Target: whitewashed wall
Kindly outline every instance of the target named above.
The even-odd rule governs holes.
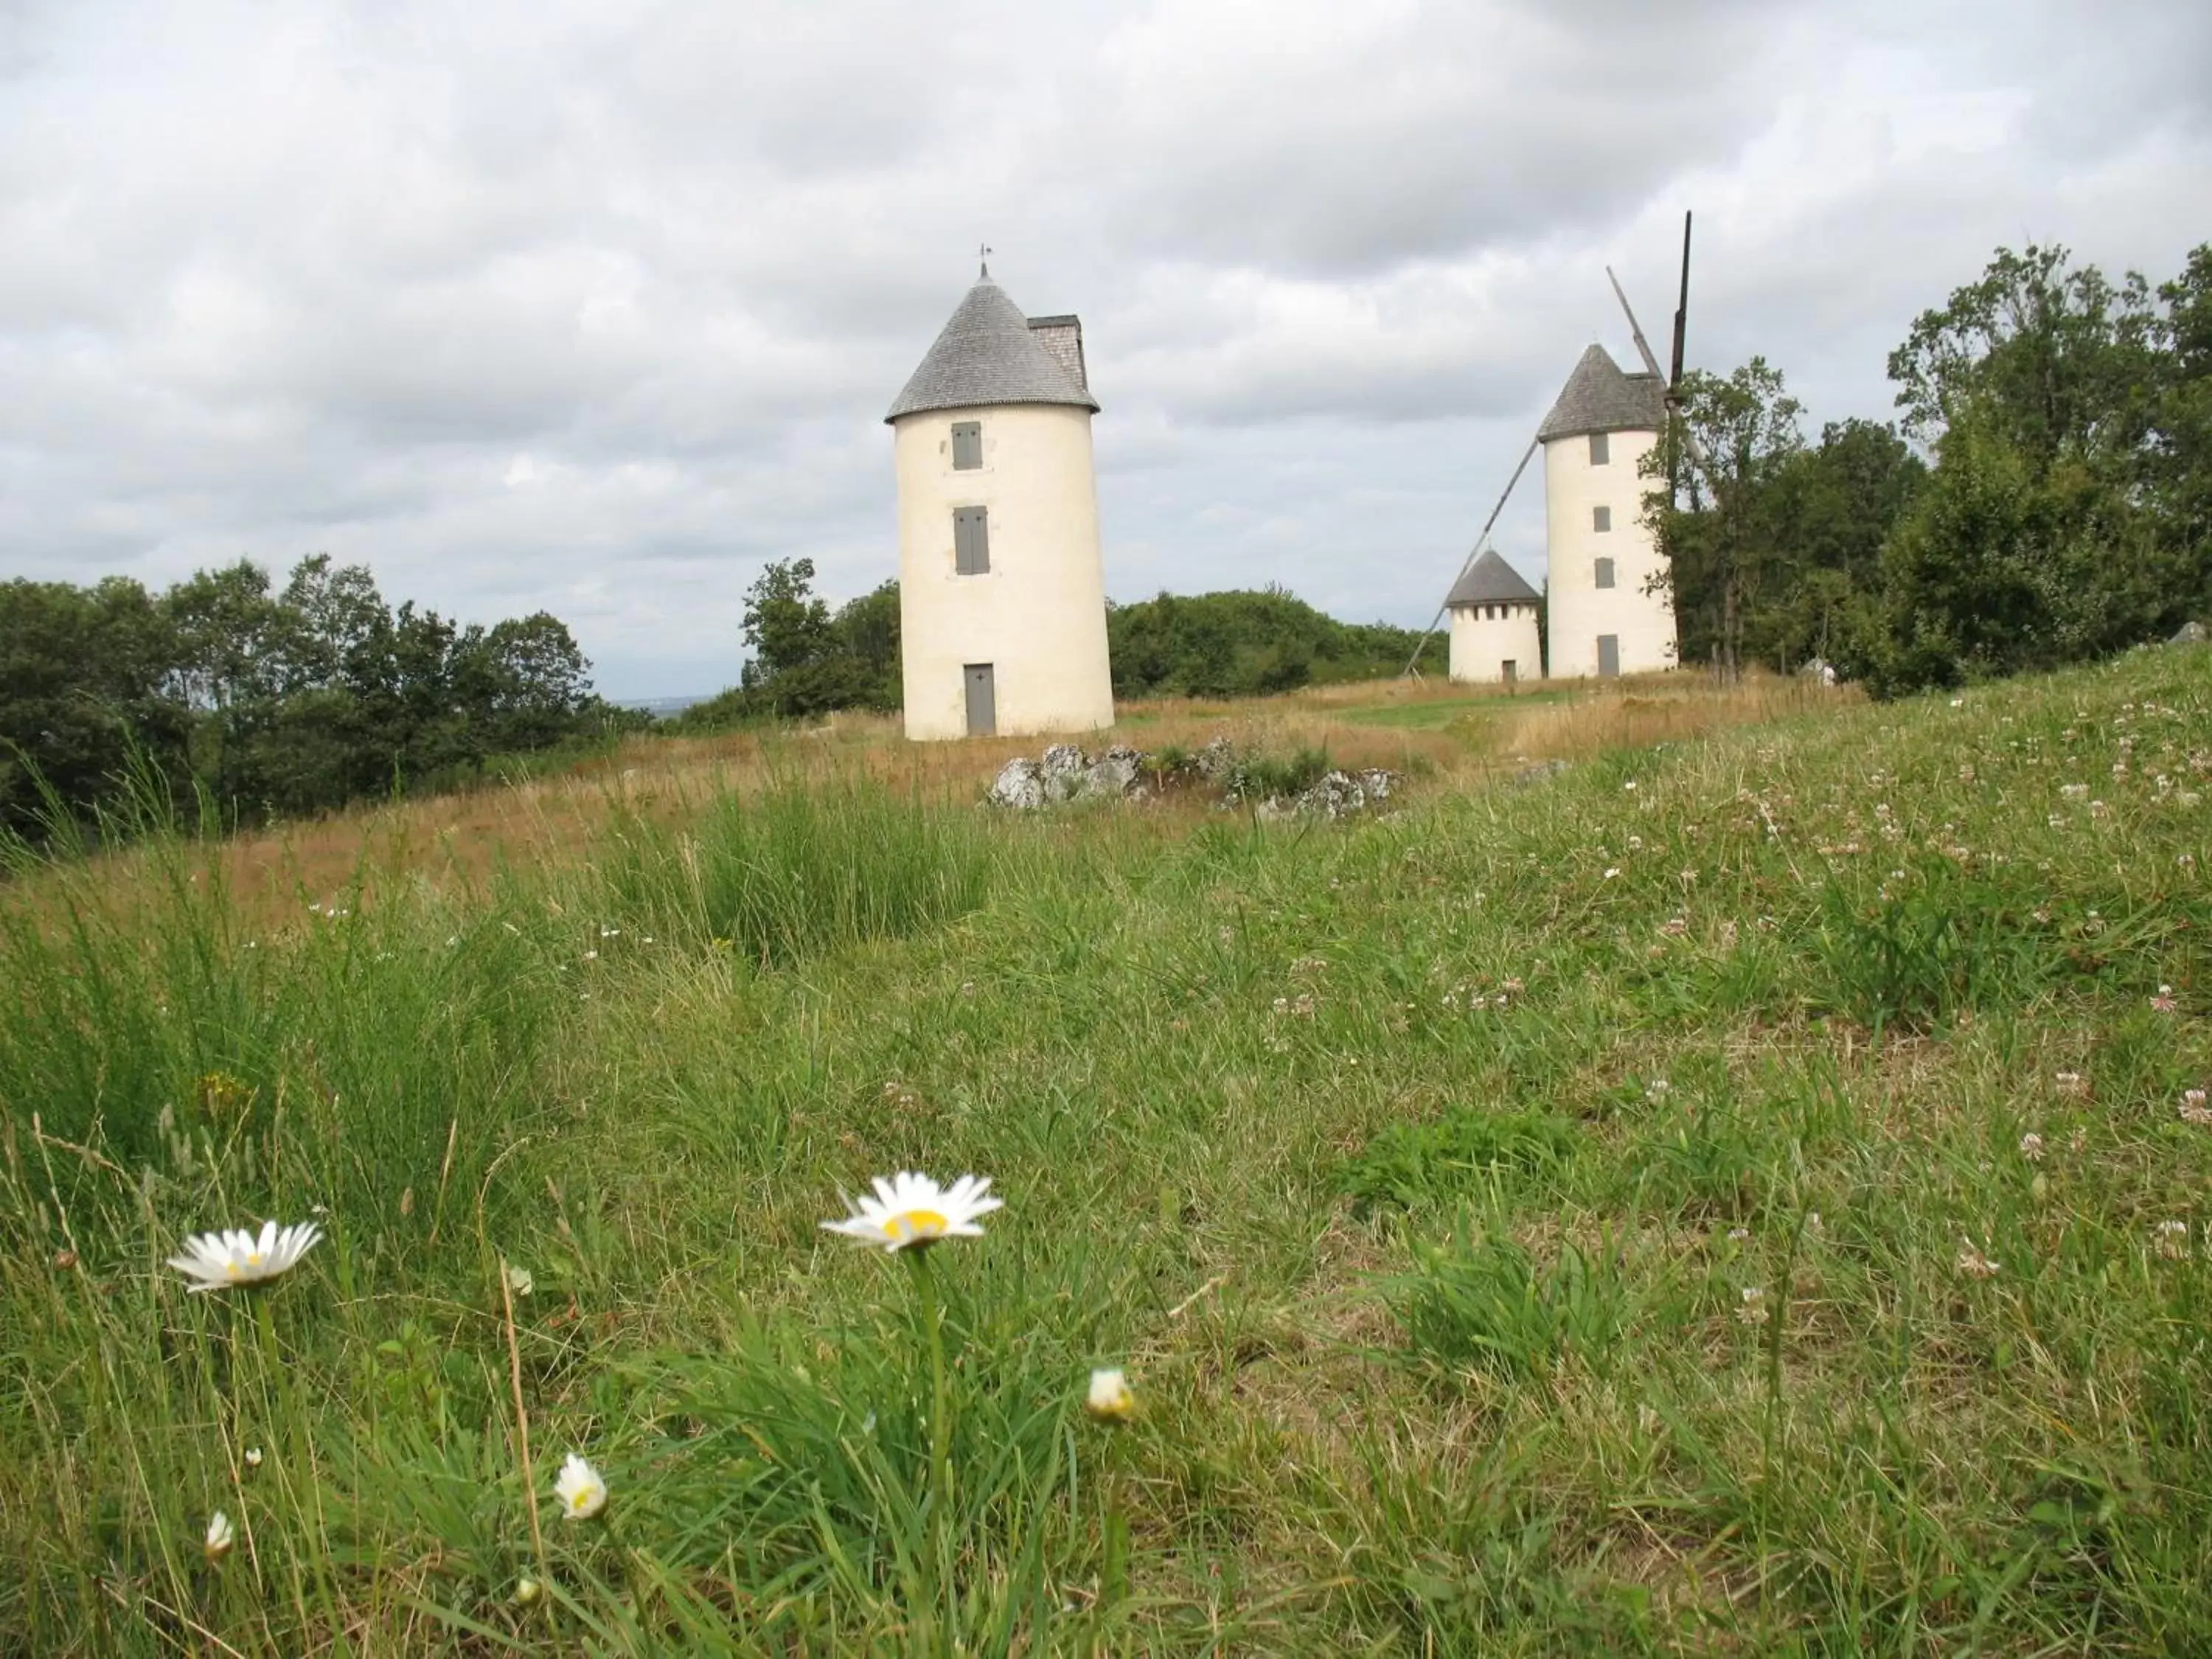
[[[893,424],[899,506],[902,668],[906,735],[918,740],[959,738],[967,732],[965,664],[993,664],[998,732],[1004,734],[1089,730],[1109,726],[1114,717],[1089,410],[1063,405],[1018,405],[925,413],[902,417]],[[970,505],[988,508],[989,571],[968,576],[956,574],[953,509]],[[957,420],[981,423],[982,467],[954,471],[951,428]]]
[[[1450,611],[1449,675],[1453,681],[1496,684],[1504,680],[1503,662],[1515,661],[1519,682],[1534,682],[1543,677],[1535,605],[1531,603],[1478,605],[1454,605]],[[1495,617],[1485,616],[1487,610],[1502,613]]]
[[[1640,523],[1643,495],[1651,483],[1638,472],[1641,458],[1658,441],[1655,433],[1620,431],[1608,434],[1608,464],[1591,465],[1589,437],[1577,434],[1544,445],[1552,678],[1595,677],[1599,672],[1598,636],[1609,633],[1619,636],[1621,672],[1632,674],[1675,666],[1677,635],[1670,598],[1644,592],[1647,581],[1664,566],[1654,539]],[[1595,587],[1595,561],[1602,556],[1614,560],[1615,586],[1607,591]],[[1594,530],[1594,508],[1601,504],[1611,507],[1613,529],[1607,533]]]

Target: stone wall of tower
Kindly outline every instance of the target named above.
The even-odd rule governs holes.
[[[1532,682],[1543,678],[1535,604],[1519,601],[1450,606],[1449,678],[1467,683],[1499,683],[1505,678],[1503,664],[1511,660],[1516,682]]]
[[[1640,461],[1658,441],[1654,431],[1614,431],[1607,434],[1606,464],[1592,465],[1589,436],[1573,434],[1544,444],[1547,557],[1549,672],[1553,678],[1595,677],[1600,672],[1600,635],[1616,636],[1622,673],[1650,672],[1676,665],[1677,633],[1670,596],[1645,591],[1665,562],[1650,532],[1641,524],[1642,497],[1652,483],[1640,473]],[[1598,560],[1612,559],[1613,584],[1608,590],[1597,586]],[[1609,510],[1611,529],[1601,532],[1594,526],[1597,507]]]
[[[1036,404],[931,411],[894,421],[899,520],[902,674],[906,733],[914,739],[953,738],[968,734],[966,667],[992,665],[999,734],[1085,731],[1109,726],[1114,720],[1090,411],[1073,405]],[[954,511],[968,506],[987,507],[990,569],[966,575],[956,569]],[[982,465],[956,470],[951,432],[956,421],[981,425]]]

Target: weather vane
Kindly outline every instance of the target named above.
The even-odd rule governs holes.
[[[989,246],[979,244],[979,260],[981,264],[981,276],[986,280],[988,276],[988,258],[994,251]]]

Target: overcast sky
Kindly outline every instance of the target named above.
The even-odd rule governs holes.
[[[2212,6],[2201,0],[1864,5],[1629,0],[1247,0],[1142,4],[565,3],[0,2],[0,578],[170,580],[244,555],[281,569],[313,550],[371,565],[386,593],[477,622],[547,608],[570,623],[612,696],[708,692],[735,679],[742,593],[769,558],[811,555],[833,600],[896,574],[889,404],[975,276],[978,243],[1018,305],[1082,314],[1093,386],[1108,592],[1118,599],[1279,582],[1343,617],[1425,623],[1564,376],[1591,339],[1635,360],[1603,269],[1613,264],[1662,352],[1684,208],[1698,211],[1688,356],[1717,371],[1763,352],[1820,420],[1892,413],[1882,362],[1917,313],[1976,275],[1997,245],[2057,240],[2104,267],[2169,277],[2212,223]],[[1540,579],[1540,495],[1531,476],[1503,521],[1502,550]]]

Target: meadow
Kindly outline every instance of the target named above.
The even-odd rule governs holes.
[[[2212,1648],[2212,1039],[2207,1033],[2212,651],[2194,648],[1885,706],[1777,687],[1712,702],[1686,687],[1504,709],[1432,690],[1133,712],[1133,741],[1186,741],[1224,724],[1413,774],[1388,813],[1331,824],[1147,801],[1009,817],[975,805],[1009,743],[904,751],[879,727],[624,758],[601,775],[215,844],[142,823],[126,852],[13,857],[0,893],[0,1654],[2190,1654]],[[994,1182],[981,1234],[893,1255],[823,1230],[872,1178],[904,1169]],[[280,1279],[201,1296],[164,1263],[191,1233],[274,1218],[328,1235]],[[605,1479],[605,1508],[572,1518],[555,1480],[572,1453]],[[1094,1368],[1124,1370],[1135,1413],[1099,1422],[1083,1408]]]

